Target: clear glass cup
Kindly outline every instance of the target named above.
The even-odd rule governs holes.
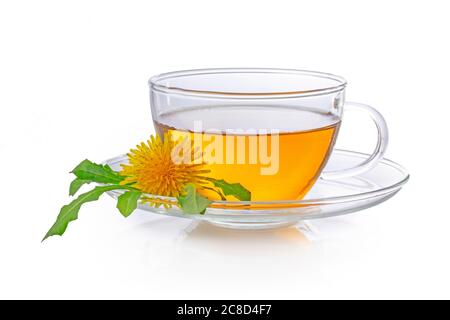
[[[368,105],[345,101],[346,81],[341,77],[326,73],[297,70],[279,69],[243,68],[235,69],[203,69],[172,72],[158,75],[149,79],[151,110],[156,129],[160,134],[165,130],[208,133],[215,134],[222,132],[238,135],[247,130],[257,129],[256,136],[265,130],[277,130],[280,134],[280,175],[278,180],[270,178],[258,180],[252,173],[250,167],[240,166],[224,166],[217,170],[228,176],[241,179],[248,178],[249,182],[259,180],[254,189],[270,187],[290,189],[288,184],[296,192],[275,195],[274,200],[287,200],[291,197],[301,199],[319,177],[326,179],[338,179],[358,175],[373,168],[384,155],[388,142],[388,132],[386,123],[381,114]],[[329,158],[338,133],[343,113],[349,110],[362,110],[373,120],[378,130],[378,140],[374,150],[370,157],[355,166],[335,171],[324,171],[325,164]],[[262,192],[257,200],[272,200]],[[195,127],[200,122],[201,129]]]

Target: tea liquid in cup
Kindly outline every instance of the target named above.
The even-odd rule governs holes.
[[[340,122],[339,118],[335,116],[286,108],[274,105],[257,108],[250,108],[243,106],[233,106],[206,108],[194,108],[164,115],[154,124],[160,136],[167,131],[176,140],[188,137],[194,147],[194,142],[200,141],[196,145],[202,149],[202,159],[210,177],[240,183],[252,192],[252,200],[282,200],[302,198],[310,189],[318,177],[333,146]],[[218,195],[208,191],[207,197],[218,199]],[[194,123],[202,126],[201,131],[195,130]],[[204,119],[200,123],[197,119]]]

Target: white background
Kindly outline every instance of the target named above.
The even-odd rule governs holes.
[[[0,9],[0,298],[422,298],[450,298],[450,223],[448,171],[450,75],[448,31],[450,27],[449,9],[445,1],[192,1],[1,1]],[[344,217],[312,222],[313,232],[291,229],[272,232],[248,233],[227,231],[200,225],[192,225],[189,220],[153,216],[140,212],[126,220],[119,215],[112,199],[106,196],[82,209],[79,220],[71,224],[63,237],[53,237],[41,245],[40,240],[54,220],[61,206],[68,202],[69,171],[83,158],[99,161],[123,153],[153,132],[146,81],[152,75],[167,71],[207,67],[277,67],[317,70],[343,75],[348,81],[347,100],[370,103],[382,112],[389,124],[391,137],[387,157],[404,165],[411,172],[411,180],[398,195],[377,207]],[[361,151],[370,151],[374,143],[374,132],[365,120],[349,117],[344,122],[338,146]]]

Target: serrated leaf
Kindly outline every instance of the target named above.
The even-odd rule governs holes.
[[[249,191],[239,183],[229,183],[222,179],[221,180],[217,180],[212,178],[207,179],[213,183],[215,187],[220,188],[225,195],[229,195],[233,196],[242,201],[250,201],[251,199],[251,192]]]
[[[71,182],[69,190],[69,195],[71,196],[75,195],[78,190],[85,184],[88,184],[92,181],[88,180],[85,180],[77,178],[76,178]]]
[[[88,180],[92,182],[103,183],[117,183],[121,182],[124,178],[114,171],[107,165],[102,165],[94,163],[87,159],[84,160],[71,171],[78,178],[82,180]]]
[[[128,217],[137,207],[138,203],[138,201],[142,193],[142,192],[133,190],[132,191],[128,191],[124,193],[118,197],[117,207],[121,213],[124,217]]]
[[[191,214],[204,214],[206,208],[210,205],[212,201],[201,195],[197,193],[196,188],[194,184],[187,184],[184,188],[183,194],[178,197],[178,202],[180,206],[184,213]]]
[[[51,236],[58,235],[62,235],[67,228],[68,224],[78,218],[78,213],[81,207],[84,203],[98,200],[99,198],[104,192],[119,189],[124,189],[129,188],[125,186],[113,185],[108,186],[100,186],[96,187],[92,190],[82,194],[70,203],[62,207],[56,221],[46,234],[42,241],[46,239]]]

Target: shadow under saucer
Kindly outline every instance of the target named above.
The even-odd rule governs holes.
[[[308,229],[307,225],[303,223],[288,228],[269,230],[237,230],[218,227],[204,222],[193,222],[180,234],[176,241],[179,246],[188,247],[192,250],[203,252],[209,252],[213,254],[226,255],[230,254],[237,255],[265,255],[275,253],[291,252],[308,247],[311,243],[304,234]]]
[[[239,230],[222,228],[203,222],[167,217],[149,216],[143,212],[134,216],[134,226],[116,238],[117,245],[123,248],[128,259],[137,259],[142,262],[148,272],[152,274],[156,273],[163,277],[168,277],[171,283],[181,282],[195,286],[195,276],[213,278],[217,276],[233,278],[257,284],[264,278],[275,276],[280,279],[289,274],[312,274],[333,258],[332,252],[349,249],[338,240],[341,236],[346,238],[354,232],[355,226],[349,217],[332,218],[310,221],[304,221],[288,228],[267,230]]]

